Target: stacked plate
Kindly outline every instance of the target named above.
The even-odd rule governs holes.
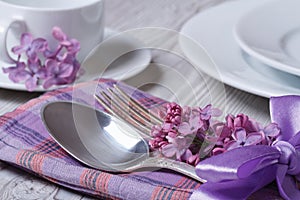
[[[203,71],[209,75],[227,84],[251,93],[266,97],[293,94],[300,94],[300,0],[253,0],[249,1],[243,0],[236,0],[223,3],[198,14],[185,24],[181,32],[195,41],[205,49],[213,61],[216,66],[217,70],[210,70],[205,66],[197,64],[197,58],[193,48],[186,43],[181,42],[181,46],[187,57],[193,61]]]

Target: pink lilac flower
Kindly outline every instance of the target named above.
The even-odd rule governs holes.
[[[204,124],[202,120],[199,120],[201,119],[197,116],[193,116],[195,117],[191,117],[188,122],[182,122],[178,127],[178,132],[185,136],[190,134],[197,133],[199,129],[201,129],[202,128]]]
[[[200,107],[200,118],[203,120],[208,120],[212,117],[216,117],[220,116],[222,112],[219,109],[213,108],[211,104],[208,105],[202,109]]]
[[[55,50],[50,50],[47,41],[42,38],[38,38],[34,39],[30,33],[23,33],[20,40],[20,45],[12,48],[12,52],[18,56],[17,62],[15,60],[16,65],[11,67],[3,68],[3,73],[8,73],[10,80],[16,83],[23,82],[28,90],[29,91],[33,91],[41,83],[45,89],[47,89],[54,85],[60,85],[73,83],[79,73],[83,73],[80,70],[80,64],[76,58],[77,54],[80,49],[80,43],[75,39],[69,39],[65,33],[58,27],[54,27],[52,31],[53,37],[59,42]],[[24,52],[27,57],[27,65],[23,60],[22,55]]]
[[[52,50],[51,51],[48,47],[44,53],[44,56],[48,58],[56,58],[59,60],[63,60],[66,55],[65,56],[66,53],[73,56],[76,56],[80,49],[80,43],[75,39],[69,39],[65,33],[58,27],[53,27],[52,32],[53,37],[59,42],[59,43],[56,49]],[[63,48],[66,48],[67,51],[62,51]]]
[[[26,79],[27,73],[26,71],[25,73],[26,63],[22,62],[18,62],[17,61],[16,66],[6,67],[8,68],[3,68],[3,72],[9,74],[9,79],[11,80],[15,83],[17,83]]]
[[[233,130],[233,129],[241,127],[243,128],[248,132],[257,132],[259,131],[259,127],[258,123],[249,118],[247,115],[243,114],[238,114],[236,117],[232,115],[227,115],[226,120],[226,122],[227,126]]]
[[[277,137],[280,133],[280,129],[279,129],[277,124],[273,123],[269,124],[268,126],[264,127],[259,123],[252,119],[244,115],[240,114],[236,117],[242,116],[246,119],[244,124],[243,126],[247,131],[248,133],[255,132],[259,132],[264,136],[264,140],[261,142],[264,144],[270,145]],[[240,125],[238,122],[237,125],[234,127],[239,127]]]
[[[192,141],[191,138],[187,137],[179,136],[175,138],[174,138],[167,136],[166,137],[168,141],[170,143],[162,147],[162,154],[167,157],[171,157],[175,156],[177,160],[181,160],[181,157],[186,151],[189,147]]]
[[[178,104],[174,103],[170,103],[165,105],[165,109],[163,109],[159,112],[164,121],[162,125],[153,127],[150,135],[154,138],[149,141],[150,146],[153,151],[157,150],[161,152],[164,156],[169,157],[174,157],[178,160],[181,160],[193,165],[199,162],[200,158],[200,154],[201,144],[205,138],[204,135],[207,130],[207,125],[209,121],[212,116],[202,119],[200,118],[201,113],[206,116],[210,115],[213,108],[210,106],[205,107],[205,109],[185,107],[181,108]]]
[[[162,147],[168,144],[166,137],[168,134],[167,130],[166,132],[166,127],[163,127],[163,125],[156,125],[154,126],[153,126],[151,131],[150,134],[151,135],[153,139],[149,140],[149,144],[151,149],[154,150],[156,149],[161,150]]]
[[[262,134],[258,132],[255,132],[247,134],[246,130],[243,128],[239,128],[235,130],[232,135],[233,139],[226,144],[225,143],[225,148],[228,150],[244,146],[252,145],[256,145],[260,143],[263,139],[264,138]]]
[[[211,107],[213,106],[209,104],[202,109],[203,108],[196,108],[192,109],[191,114],[192,118],[193,117],[197,116],[198,117],[200,122],[201,122],[201,131],[204,132],[208,130],[209,128],[210,123],[210,119],[213,117],[217,117],[221,115],[221,111],[218,109]]]
[[[203,108],[192,108],[186,106],[182,108],[175,103],[171,103],[164,106],[166,107],[159,112],[164,121],[162,125],[153,126],[151,133],[152,138],[149,142],[152,151],[159,151],[163,156],[176,159],[194,166],[200,162],[200,158],[204,159],[207,157],[217,155],[236,148],[251,145],[271,145],[280,135],[280,130],[277,125],[273,123],[265,127],[262,126],[254,120],[243,114],[238,114],[237,116],[229,115],[225,117],[225,122],[216,121],[214,118],[221,114],[220,110],[214,108],[210,105]]]
[[[189,149],[187,149],[183,155],[182,154],[181,160],[193,166],[196,166],[200,161],[200,157],[199,153],[193,154],[191,150]]]
[[[28,60],[27,66],[28,64],[28,70],[26,70],[26,64],[23,62],[18,62],[14,68],[14,66],[12,67],[5,68],[3,69],[4,73],[9,73],[9,77],[13,82],[17,83],[21,81],[25,81],[25,86],[31,91],[36,88],[37,82],[39,78],[44,78],[46,74],[46,71],[38,66],[41,64],[39,60],[35,61]]]
[[[28,90],[31,91],[35,89],[37,87],[39,79],[42,79],[46,77],[47,72],[45,68],[43,67],[41,67],[41,61],[38,59],[34,61],[28,60],[27,64],[28,66],[28,71],[25,71],[28,73],[28,77],[26,79],[25,85]]]
[[[205,135],[205,138],[207,142],[209,144],[207,148],[211,150],[212,155],[216,155],[222,153],[226,151],[225,147],[224,149],[224,144],[231,140],[231,137],[232,131],[225,123],[217,121],[214,122],[210,124],[210,134]]]
[[[182,109],[182,114],[181,118],[182,116],[182,121],[186,121],[186,122],[190,120],[190,117],[193,117],[191,115],[192,111],[191,107],[187,106],[184,106]]]
[[[60,29],[62,28],[57,27],[53,27],[52,32],[53,37],[60,42],[61,45],[65,46],[69,46],[71,44],[69,40],[68,39],[67,35]]]
[[[47,42],[45,39],[41,38],[33,39],[32,35],[28,33],[23,33],[21,36],[21,41],[20,39],[21,45],[13,47],[12,50],[13,53],[19,56],[23,53],[25,52],[27,56],[30,60],[36,60],[37,58],[37,54],[38,52],[42,52],[46,49],[47,43]]]
[[[72,65],[73,66],[73,70],[71,74],[67,78],[67,83],[71,83],[74,82],[80,69],[80,64],[74,55],[70,54],[71,53],[66,53],[62,60],[59,61],[62,62],[66,64]]]
[[[162,129],[161,125],[154,125],[151,130],[150,135],[153,137],[158,137],[162,135]]]
[[[167,113],[165,121],[166,119],[166,121],[175,124],[173,125],[177,125],[181,123],[181,118],[182,108],[177,104],[175,103],[171,103],[166,105],[167,107]]]
[[[155,138],[149,141],[149,145],[151,149],[157,149],[161,151],[163,147],[169,144],[168,141],[164,140],[164,138],[160,137],[155,137]]]
[[[214,134],[213,136],[217,145],[222,145],[225,139],[231,137],[231,133],[232,133],[231,129],[228,126],[227,127],[225,123],[216,121],[217,122],[212,123],[211,125],[211,129]],[[209,135],[206,137],[208,138],[211,136]]]
[[[45,65],[47,72],[47,76],[43,85],[44,88],[47,89],[51,87],[53,85],[59,85],[68,83],[68,77],[72,74],[74,69],[73,65],[66,63],[62,62],[58,62],[55,60],[48,59],[45,64]]]
[[[263,141],[263,144],[267,145],[271,145],[277,138],[280,134],[280,130],[277,124],[273,123],[270,124],[261,130],[261,131],[265,137]]]
[[[12,48],[12,52],[17,55],[23,54],[22,53],[27,51],[31,48],[31,44],[33,39],[31,34],[27,33],[23,33],[21,36],[20,43],[22,43],[18,46],[16,46]]]
[[[72,43],[68,46],[66,46],[66,47],[68,51],[68,53],[73,54],[71,55],[76,55],[77,53],[78,51],[79,53],[80,48],[80,44],[78,40],[74,39],[70,39],[70,43]]]
[[[280,129],[278,128],[277,124],[271,124],[264,128],[264,127],[254,120],[249,118],[247,115],[242,114],[238,114],[236,117],[231,115],[226,116],[226,123],[222,123],[222,122],[211,125],[211,129],[213,133],[212,135],[208,135],[207,139],[213,143],[215,143],[215,147],[213,149],[211,153],[212,155],[216,155],[238,147],[250,145],[270,145],[278,137],[280,133]]]

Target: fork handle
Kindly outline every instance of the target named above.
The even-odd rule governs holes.
[[[206,181],[198,176],[195,171],[195,167],[185,163],[177,161],[162,157],[150,157],[144,161],[140,163],[140,167],[143,168],[143,167],[148,168],[164,168],[172,170],[178,172],[194,179],[203,183],[207,182]]]

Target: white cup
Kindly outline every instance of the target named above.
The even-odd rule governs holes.
[[[77,39],[80,43],[81,49],[78,55],[78,60],[81,61],[85,58],[94,47],[102,41],[103,36],[104,22],[103,18],[104,10],[104,0],[0,0],[0,61],[8,63],[12,63],[14,59],[11,49],[12,47],[20,44],[20,38],[22,33],[27,32],[33,35],[34,38],[41,37],[46,39],[50,43],[55,41],[52,35],[52,28],[56,26],[61,28],[63,32],[67,34],[71,38]]]

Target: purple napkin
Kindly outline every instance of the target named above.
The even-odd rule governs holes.
[[[32,100],[13,111],[0,117],[0,159],[40,176],[50,181],[72,189],[107,199],[188,199],[192,194],[196,190],[200,187],[201,183],[177,173],[169,170],[147,171],[122,174],[112,174],[90,168],[80,163],[67,154],[49,135],[40,118],[40,111],[45,103],[60,100],[72,101],[94,106],[96,103],[93,94],[101,91],[113,86],[117,81],[102,79],[99,81],[92,81],[46,93],[40,97]],[[135,89],[122,83],[117,83],[125,92],[129,93],[151,111],[155,112],[166,102],[160,99]],[[272,199],[279,198],[276,188],[271,185],[258,192],[253,195],[253,200],[262,197]],[[97,106],[101,109],[100,105]]]

